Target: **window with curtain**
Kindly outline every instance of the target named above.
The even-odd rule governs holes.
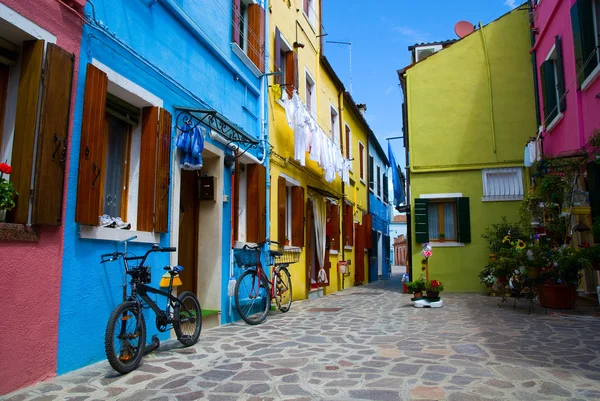
[[[442,239],[441,234],[443,234],[443,240],[457,241],[456,216],[456,203],[454,199],[452,200],[447,200],[431,201],[428,206],[428,219],[429,239],[433,241],[438,241]]]

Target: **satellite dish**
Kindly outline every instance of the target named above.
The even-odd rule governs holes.
[[[474,25],[467,21],[459,21],[455,26],[454,28],[456,33],[459,38],[463,38],[468,35],[472,33],[475,29]]]

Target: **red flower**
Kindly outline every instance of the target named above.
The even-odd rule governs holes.
[[[11,174],[12,172],[12,167],[5,163],[0,163],[0,172],[6,174]]]
[[[439,287],[440,283],[438,282],[440,281],[434,280],[431,281],[431,286],[435,288]]]

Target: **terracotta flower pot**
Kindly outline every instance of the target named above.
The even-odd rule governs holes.
[[[429,290],[425,293],[427,294],[427,298],[439,298],[439,292],[437,291],[429,291]]]
[[[546,308],[555,309],[573,309],[575,303],[577,286],[571,285],[553,285],[545,284],[537,287],[537,291],[541,306]]]
[[[418,291],[420,292],[414,292],[413,294],[414,298],[422,298],[423,296],[422,291]]]

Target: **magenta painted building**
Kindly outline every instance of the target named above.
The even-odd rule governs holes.
[[[581,149],[586,145],[595,130],[600,129],[600,78],[600,56],[597,50],[600,30],[600,0],[533,0],[533,29],[535,41],[533,49],[536,55],[541,118],[543,129],[543,153],[556,156]]]
[[[0,293],[4,312],[0,332],[0,395],[4,394],[55,375],[56,370],[58,326],[64,229],[62,221],[65,211],[65,178],[69,164],[70,138],[82,25],[82,20],[75,10],[80,12],[86,0],[0,0],[0,161],[9,163],[14,169],[9,179],[18,190],[17,207],[9,212],[5,222],[0,223]]]

